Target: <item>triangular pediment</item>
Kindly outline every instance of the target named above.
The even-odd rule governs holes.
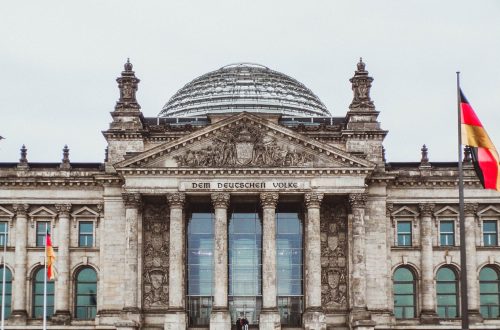
[[[404,206],[391,213],[392,216],[397,217],[416,217],[419,215],[418,212],[415,211],[406,206]]]
[[[115,166],[118,170],[134,168],[188,168],[314,168],[345,168],[363,170],[373,169],[375,165],[368,161],[352,155],[344,151],[305,136],[271,121],[249,113],[244,112],[233,116],[229,117],[174,141],[168,142],[143,152],[119,163]]]

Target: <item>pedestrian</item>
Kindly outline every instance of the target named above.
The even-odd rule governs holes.
[[[243,330],[248,330],[249,324],[248,319],[247,321],[246,315],[243,319]]]
[[[236,329],[238,330],[242,330],[242,325],[241,318],[238,318],[236,322]]]

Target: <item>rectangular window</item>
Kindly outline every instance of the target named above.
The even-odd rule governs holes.
[[[497,221],[495,220],[487,220],[483,221],[483,238],[484,246],[497,246],[497,238],[498,234],[497,229]]]
[[[8,242],[8,223],[6,222],[0,222],[0,246],[5,246]]]
[[[94,227],[93,222],[87,221],[80,221],[79,224],[79,247],[92,247],[94,239],[93,238],[93,229]]]
[[[398,221],[397,224],[397,245],[400,246],[411,246],[412,244],[412,225],[411,221]]]
[[[440,245],[443,246],[453,246],[455,245],[454,238],[455,233],[454,230],[454,221],[440,221]]]
[[[48,221],[37,221],[36,226],[36,246],[39,247],[45,247],[45,243],[46,235],[47,232],[50,233],[50,222]]]

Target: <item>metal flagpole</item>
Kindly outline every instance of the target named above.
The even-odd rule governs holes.
[[[43,330],[46,330],[47,328],[46,320],[47,316],[47,236],[48,230],[47,225],[46,223],[45,230],[45,234],[46,232],[45,239],[45,243],[44,264],[44,287],[43,306]]]
[[[460,102],[461,104],[460,89],[460,72],[456,72],[457,76],[457,99],[458,121],[458,158],[459,180],[459,200],[460,248],[460,264],[461,268],[460,273],[460,281],[461,323],[463,330],[469,330],[469,322],[467,293],[468,289],[467,278],[467,272],[465,240],[466,233],[465,232],[464,205],[464,195],[463,172],[462,156],[463,154],[462,146],[461,123],[461,109]]]
[[[2,302],[1,306],[2,310],[1,311],[1,330],[4,330],[5,312],[5,296],[6,276],[6,260],[5,262],[7,243],[7,231],[4,232],[3,241],[3,256],[2,260],[3,264],[2,287]]]

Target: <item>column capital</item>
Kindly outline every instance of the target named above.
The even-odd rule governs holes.
[[[273,192],[264,192],[260,194],[260,198],[261,204],[263,208],[276,208],[279,198],[279,193]]]
[[[349,194],[349,204],[351,207],[351,209],[356,208],[365,208],[367,199],[367,194],[365,193],[358,193],[354,194]]]
[[[55,207],[60,217],[69,217],[69,215],[71,211],[72,205],[70,204],[56,204]]]
[[[393,213],[394,205],[393,203],[392,203],[386,203],[386,215],[387,217],[391,217],[392,211]]]
[[[227,209],[229,205],[230,199],[230,193],[218,192],[217,193],[213,193],[211,194],[211,198],[213,205],[214,208],[220,208]]]
[[[167,194],[167,200],[170,207],[182,208],[184,206],[186,197],[185,193],[170,193],[172,194]]]
[[[305,193],[304,196],[304,200],[307,207],[308,208],[315,208],[313,207],[319,208],[323,199],[324,195],[323,193],[318,193],[312,192],[310,193]]]
[[[432,216],[435,206],[435,204],[433,203],[419,203],[419,209],[421,216]]]
[[[124,203],[126,208],[139,208],[141,204],[142,200],[141,199],[141,195],[138,193],[123,193],[122,196]]]
[[[478,203],[465,203],[464,206],[464,215],[469,216],[475,216],[476,213],[478,209]]]
[[[17,216],[26,216],[29,209],[29,204],[14,204],[13,207],[14,211],[15,211]]]

